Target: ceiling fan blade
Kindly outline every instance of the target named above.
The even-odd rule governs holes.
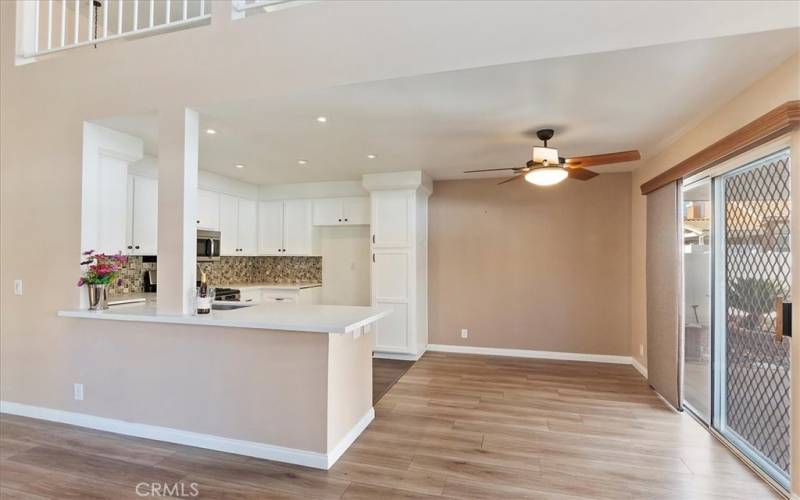
[[[505,168],[484,169],[478,170],[473,170],[463,172],[465,173],[470,173],[489,172],[496,171],[511,170],[515,170],[518,168],[516,167],[507,167]]]
[[[519,178],[524,178],[524,176],[526,172],[520,172],[511,177],[504,180],[498,183],[498,185],[499,185],[515,180]]]
[[[569,168],[584,167],[601,165],[633,161],[641,159],[641,156],[638,150],[629,150],[631,151],[626,151],[611,153],[568,158],[564,161]]]
[[[590,170],[578,167],[568,169],[568,177],[574,179],[585,181],[591,179],[599,174]]]

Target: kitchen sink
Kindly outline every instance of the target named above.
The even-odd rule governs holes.
[[[212,310],[232,310],[244,308],[253,306],[252,304],[230,303],[218,303],[214,302],[216,303],[212,303]]]

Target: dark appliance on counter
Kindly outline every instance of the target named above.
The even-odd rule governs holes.
[[[219,287],[215,289],[215,301],[240,301],[241,297],[240,290],[231,288],[223,288]]]
[[[147,270],[144,272],[143,283],[143,291],[146,293],[157,293],[157,270]]]
[[[197,262],[205,262],[220,261],[221,235],[220,231],[197,230]]]

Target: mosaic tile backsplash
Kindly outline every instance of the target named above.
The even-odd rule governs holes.
[[[144,271],[157,269],[157,263],[153,262],[143,262],[142,256],[129,256],[127,264],[123,266],[120,272],[120,276],[123,281],[122,285],[118,286],[114,283],[108,287],[110,295],[118,295],[132,293],[138,293],[143,292],[144,284]]]
[[[245,283],[301,283],[322,281],[322,257],[258,256],[260,257],[221,257],[220,261],[198,263],[198,269],[206,273],[210,284],[215,286]],[[116,295],[142,292],[144,284],[144,271],[157,268],[157,262],[144,262],[141,256],[129,256],[127,265],[121,270],[120,275],[123,280],[122,286],[109,286],[109,294]]]
[[[221,257],[220,261],[198,263],[198,269],[206,273],[210,284],[216,286],[243,283],[289,283],[322,282],[322,257],[260,256],[258,257]]]

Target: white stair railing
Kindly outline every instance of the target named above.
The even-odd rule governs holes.
[[[210,18],[210,0],[18,0],[19,18],[18,27],[21,31],[19,53],[24,58],[30,58],[79,47],[98,44],[123,38],[143,36],[159,32],[203,23]]]

